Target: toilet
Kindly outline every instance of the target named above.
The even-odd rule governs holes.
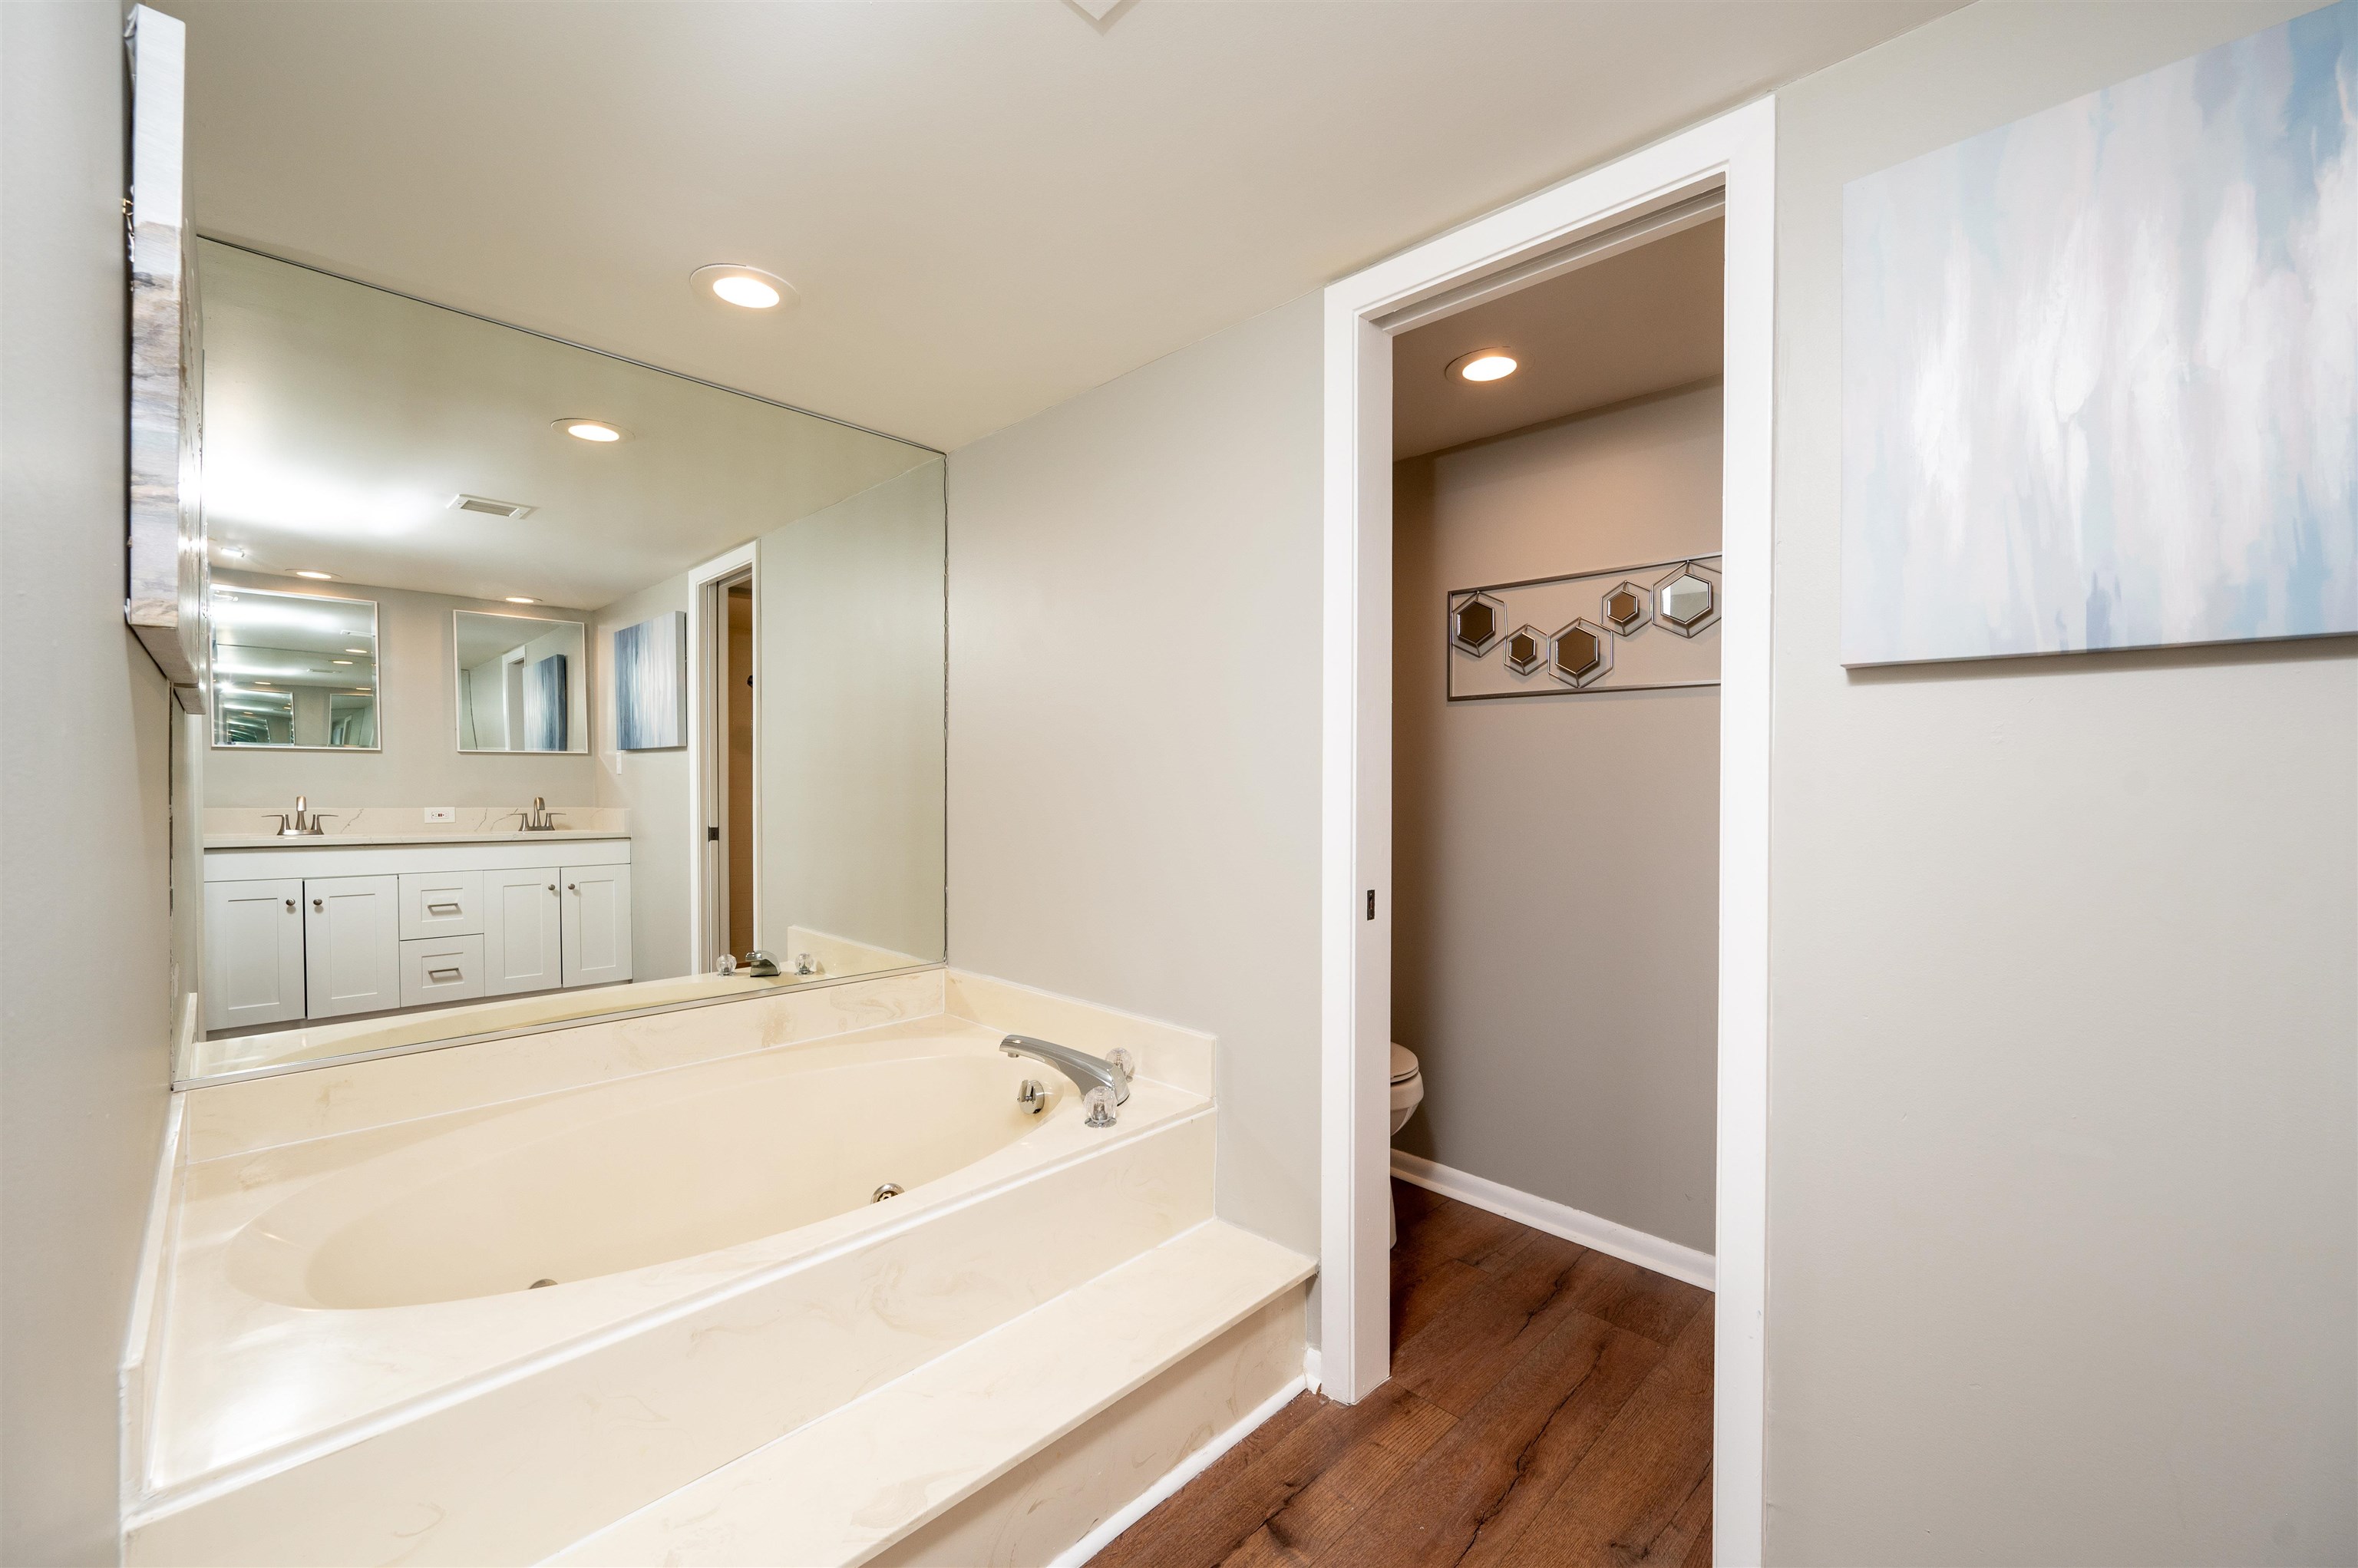
[[[1397,1043],[1390,1045],[1390,1133],[1396,1135],[1412,1117],[1423,1098],[1423,1087],[1418,1060],[1413,1054]],[[1397,1243],[1396,1205],[1390,1217],[1390,1242]]]

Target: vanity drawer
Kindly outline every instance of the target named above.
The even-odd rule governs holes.
[[[485,995],[483,938],[478,935],[403,940],[401,944],[400,1005],[406,1007],[441,1001],[480,998]]]
[[[404,873],[400,875],[400,936],[405,939],[481,934],[483,930],[483,874],[479,871]]]

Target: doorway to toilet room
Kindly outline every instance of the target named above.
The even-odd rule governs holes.
[[[1393,341],[1392,1020],[1395,1175],[1468,1201],[1498,1205],[1690,1282],[1709,1283],[1714,1218],[1724,219],[1705,207],[1683,228],[1399,335]]]
[[[1414,1365],[1416,1343],[1444,1325],[1401,1315],[1400,1256],[1384,1244],[1395,1169],[1519,1227],[1519,1250],[1546,1237],[1580,1249],[1573,1267],[1614,1265],[1670,1288],[1690,1275],[1713,1295],[1706,1345],[1665,1377],[1702,1390],[1711,1549],[1743,1562],[1761,1552],[1767,1023],[1767,826],[1776,115],[1768,101],[1725,114],[1351,275],[1325,292],[1321,1382],[1341,1402],[1365,1402]],[[1515,352],[1486,331],[1448,343],[1422,330],[1481,315],[1563,279],[1565,293],[1611,281],[1606,263],[1645,251],[1631,287],[1668,276],[1677,237],[1708,227],[1718,230],[1718,298],[1695,297],[1698,342],[1717,315],[1717,370],[1655,363],[1641,380],[1557,402],[1538,366],[1589,376],[1639,317],[1596,310],[1580,341]],[[1636,825],[1583,845],[1574,826],[1613,821],[1605,806],[1673,804],[1635,794],[1622,774],[1665,764],[1631,717],[1640,700],[1717,680],[1716,779],[1682,773],[1718,868],[1701,940],[1654,895],[1698,886],[1693,864],[1661,877],[1660,851]],[[1628,556],[1591,557],[1562,518],[1639,515],[1629,476],[1647,466],[1692,489],[1693,519],[1717,534],[1672,537]],[[1651,1052],[1614,1055],[1590,1044],[1655,1005],[1691,1010],[1710,1043],[1705,1111]],[[1495,1022],[1509,1000],[1565,970],[1606,977],[1652,929],[1691,935],[1646,948],[1650,970],[1623,973],[1603,1017]],[[1525,386],[1531,405],[1416,437],[1412,383],[1435,374],[1498,391]],[[1710,1162],[1667,1184],[1653,1152],[1599,1167],[1595,1157],[1634,1151],[1628,1119],[1677,1108],[1706,1130]],[[1422,1098],[1392,1147],[1379,1072],[1393,1040],[1416,1053]],[[1421,556],[1396,557],[1395,462],[1430,458],[1401,507],[1430,524]],[[1547,748],[1551,709],[1593,708],[1591,745]],[[1485,1055],[1481,1036],[1529,1053],[1529,1034],[1556,1044],[1526,1072]],[[1453,935],[1468,881],[1475,931],[1490,919],[1495,946]],[[1396,1030],[1394,970],[1437,963],[1444,973],[1402,986]],[[1419,720],[1406,680],[1421,677],[1430,733],[1395,736]],[[1423,750],[1422,769],[1395,777],[1395,740]],[[1520,565],[1441,557],[1463,545],[1469,556],[1541,557]],[[1530,1189],[1567,1176],[1583,1184],[1569,1199]],[[1479,1092],[1458,1100],[1448,1075],[1459,1063]],[[1692,1223],[1708,1224],[1707,1251],[1676,1237]],[[1663,350],[1671,337],[1659,320],[1635,345]],[[1416,825],[1436,819],[1447,830],[1424,848]],[[1555,514],[1555,538],[1516,512]],[[1469,878],[1453,858],[1492,856]],[[1483,1095],[1513,1109],[1480,1117]],[[1505,1433],[1466,1434],[1487,1452]],[[1570,1272],[1544,1288],[1578,1293]]]

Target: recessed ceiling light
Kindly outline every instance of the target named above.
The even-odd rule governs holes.
[[[334,665],[344,665],[348,666],[353,665],[354,661],[350,659],[334,659],[330,662]]]
[[[292,574],[299,578],[319,580],[333,580],[333,574],[323,571],[309,569],[297,569]]]
[[[604,421],[584,418],[569,417],[554,421],[554,427],[578,439],[597,444],[610,444],[626,440],[628,433],[622,427]]]
[[[349,647],[342,650],[348,654],[364,654],[368,652],[365,648]]]
[[[506,596],[505,602],[516,604],[535,604],[540,602],[536,598],[519,596]]]
[[[700,297],[742,310],[765,313],[797,304],[799,294],[784,278],[758,268],[735,264],[717,264],[697,269],[691,276],[691,287]]]
[[[1495,348],[1485,348],[1459,357],[1449,363],[1445,373],[1452,378],[1478,383],[1497,381],[1511,374],[1518,369],[1518,361],[1505,350]]]

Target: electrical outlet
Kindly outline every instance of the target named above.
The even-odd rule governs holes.
[[[455,822],[455,808],[446,806],[423,808],[424,821],[429,824],[450,824]]]

